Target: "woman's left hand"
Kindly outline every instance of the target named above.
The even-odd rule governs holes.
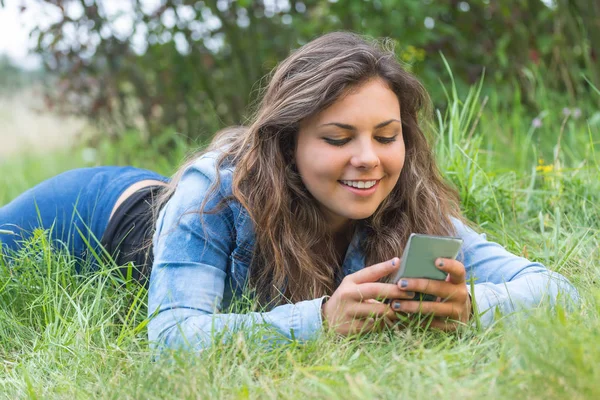
[[[427,326],[447,331],[455,330],[461,323],[465,323],[469,320],[471,313],[471,299],[466,284],[466,273],[464,265],[459,260],[440,258],[434,261],[437,268],[449,274],[445,281],[411,278],[404,278],[398,281],[398,286],[401,290],[429,294],[437,297],[438,301],[431,301],[393,300],[391,305],[393,310],[399,313],[410,315],[414,314],[431,315],[432,319],[426,318],[423,324]]]

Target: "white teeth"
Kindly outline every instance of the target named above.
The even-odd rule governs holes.
[[[377,182],[376,180],[370,181],[354,181],[342,180],[341,182],[346,185],[361,189],[367,189],[373,187]]]

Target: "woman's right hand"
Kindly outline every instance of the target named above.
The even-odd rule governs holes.
[[[402,291],[397,285],[378,282],[378,280],[395,271],[399,266],[400,260],[396,257],[388,261],[370,266],[345,277],[333,294],[322,306],[323,319],[329,328],[342,335],[358,334],[373,331],[382,327],[387,320],[393,322],[399,319],[396,313],[390,305],[382,302],[386,299],[410,299],[414,298],[414,293]]]

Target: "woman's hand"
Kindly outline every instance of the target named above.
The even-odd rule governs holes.
[[[381,302],[386,299],[412,299],[415,294],[411,293],[395,284],[382,283],[377,281],[395,271],[399,266],[400,261],[397,257],[391,260],[370,266],[345,277],[338,288],[322,307],[323,319],[329,328],[340,334],[345,335],[369,332],[380,328],[386,323],[398,320],[398,316],[395,311],[391,309],[390,305]]]
[[[429,301],[425,302],[398,300],[392,301],[392,308],[397,312],[410,315],[414,314],[431,315],[433,319],[426,318],[423,324],[427,326],[447,331],[455,330],[460,324],[468,321],[471,314],[471,299],[465,282],[466,274],[464,265],[457,260],[440,258],[435,261],[436,267],[449,274],[447,281],[441,281],[426,279],[402,279],[397,283],[400,289],[409,293],[417,292],[437,296],[439,301]]]

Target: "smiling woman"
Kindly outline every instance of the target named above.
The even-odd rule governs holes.
[[[82,259],[88,255],[81,236],[92,235],[122,263],[132,261],[140,268],[138,278],[145,283],[150,268],[148,333],[154,347],[201,349],[239,329],[247,329],[266,324],[281,338],[304,340],[316,337],[324,327],[344,335],[373,331],[425,313],[431,317],[425,321],[432,327],[450,331],[468,323],[474,315],[472,300],[477,302],[478,319],[486,326],[492,323],[498,311],[506,313],[538,305],[543,299],[577,301],[577,292],[564,277],[548,270],[542,265],[514,255],[468,228],[460,213],[458,196],[439,175],[430,146],[419,125],[429,98],[417,79],[402,69],[391,49],[348,32],[323,35],[294,52],[275,69],[255,115],[248,126],[228,128],[218,133],[208,148],[183,165],[171,181],[151,172],[128,167],[105,167],[71,171],[40,184],[0,210],[0,229],[16,230],[26,238],[35,227],[52,228],[57,243],[75,244],[69,248]],[[434,265],[448,275],[448,280],[402,279],[394,285],[384,279],[397,270],[404,247],[411,233],[461,237],[464,246],[457,260],[437,259]],[[222,312],[249,293],[265,310],[245,313]],[[4,250],[12,251],[21,244],[14,236],[0,234]],[[439,299],[424,305],[414,299],[416,291]],[[152,252],[138,255],[152,235]],[[468,291],[466,279],[475,278],[474,291]]]

